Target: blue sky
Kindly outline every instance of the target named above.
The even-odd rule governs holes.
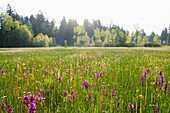
[[[90,23],[94,19],[100,19],[103,25],[108,26],[111,24],[115,24],[128,30],[131,32],[135,30],[134,27],[135,24],[139,24],[140,27],[139,30],[143,28],[147,34],[148,36],[153,30],[156,34],[160,35],[162,30],[166,27],[167,29],[170,25],[170,0],[0,0],[0,10],[6,10],[7,4],[10,4],[12,8],[16,10],[20,15],[29,16],[32,14],[36,15],[40,9],[42,11],[44,15],[50,19],[54,18],[56,21],[57,26],[61,20],[64,15],[68,21],[68,19],[76,19],[80,25],[81,24],[82,24],[84,19],[89,19]]]

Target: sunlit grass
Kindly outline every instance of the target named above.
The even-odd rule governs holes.
[[[86,113],[91,112],[97,113],[102,112],[134,112],[138,113],[147,112],[156,112],[156,108],[155,105],[158,105],[158,112],[169,113],[169,105],[170,101],[169,97],[170,69],[170,51],[169,47],[153,48],[146,48],[142,47],[138,48],[124,48],[120,47],[114,48],[91,48],[61,47],[55,47],[51,48],[6,48],[0,49],[0,56],[0,70],[5,72],[0,72],[0,98],[0,103],[5,102],[6,106],[4,109],[7,113],[8,105],[9,103],[14,113],[23,112],[28,112],[29,106],[25,107],[23,104],[23,97],[32,94],[38,99],[40,91],[41,97],[41,102],[35,99],[36,113],[50,112],[70,112],[74,113],[82,112]],[[164,79],[160,84],[158,81],[162,76],[158,73],[163,70],[162,75]],[[89,82],[88,88],[82,85],[85,80]],[[165,92],[163,89],[166,82],[168,87]],[[148,68],[149,70],[146,77],[143,75]],[[60,83],[57,77],[62,76],[62,80]],[[141,79],[142,75],[144,78],[144,82],[142,85]],[[63,95],[65,89],[68,92],[66,96]],[[130,102],[134,107],[130,109]],[[45,90],[45,94],[42,93],[42,89]],[[156,81],[159,83],[155,86]],[[99,78],[97,78],[97,74],[99,74]],[[112,92],[115,88],[115,93]],[[77,93],[72,93],[74,91]]]

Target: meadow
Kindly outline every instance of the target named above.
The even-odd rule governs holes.
[[[5,113],[9,112],[20,113],[54,113],[58,112],[65,113],[71,112],[72,113],[103,113],[101,112],[110,113],[170,113],[170,87],[169,89],[170,81],[170,47],[152,48],[64,48],[10,48],[1,48],[0,53],[0,111]]]

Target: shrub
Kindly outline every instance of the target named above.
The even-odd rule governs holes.
[[[145,44],[144,43],[144,47],[161,47],[161,45],[155,42],[149,42]]]

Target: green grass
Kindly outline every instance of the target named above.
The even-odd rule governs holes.
[[[82,48],[70,47],[66,48],[62,47],[56,48],[57,47],[49,48],[0,48],[0,70],[4,70],[4,74],[0,73],[0,97],[8,96],[5,98],[0,98],[0,103],[4,100],[6,104],[5,111],[8,109],[7,105],[10,104],[14,113],[23,112],[28,112],[28,107],[23,106],[23,99],[17,99],[32,94],[38,97],[38,92],[40,92],[43,99],[39,104],[35,99],[36,113],[59,112],[65,113],[67,112],[78,113],[80,112],[85,113],[116,112],[126,112],[142,113],[145,112],[156,112],[155,105],[158,105],[158,113],[169,113],[170,100],[169,95],[170,90],[169,86],[170,82],[170,47],[166,46],[165,47],[155,48],[147,48],[143,47],[131,48],[120,47],[114,48]],[[163,70],[164,82],[160,84],[156,87],[153,83],[159,79],[160,79],[159,71]],[[89,85],[94,84],[94,86],[87,89],[83,88],[83,81],[85,80],[89,81]],[[149,68],[149,72],[145,78],[143,86],[140,80],[147,68]],[[167,93],[162,91],[164,83],[167,83]],[[103,72],[103,71],[107,72],[97,79],[97,73]],[[76,96],[75,100],[71,96],[72,91],[76,91]],[[93,98],[89,102],[88,97],[88,93],[92,94]],[[112,91],[115,87],[116,95],[112,98]],[[129,103],[133,104],[134,108],[131,111],[129,107]],[[64,89],[68,91],[67,96],[63,96]],[[62,81],[58,83],[58,76],[62,76]],[[45,89],[45,94],[44,96],[40,90]],[[28,77],[23,79],[23,73]],[[101,92],[106,90],[106,95]],[[44,71],[48,69],[48,74]],[[135,84],[131,87],[132,82]],[[85,57],[87,61],[83,61]],[[63,59],[65,63],[61,63]],[[25,72],[21,72],[24,68]],[[55,89],[51,89],[53,85]],[[74,100],[72,103],[71,100]]]

